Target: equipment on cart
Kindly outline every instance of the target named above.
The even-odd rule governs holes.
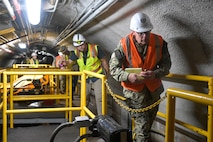
[[[43,91],[45,84],[46,86],[49,82],[49,76],[47,75],[24,75],[20,77],[15,80],[12,85],[13,89],[13,95],[24,94],[38,94],[42,91]],[[7,89],[10,89],[11,85],[9,82],[7,85]],[[3,88],[3,84],[2,85],[1,83],[0,88]]]
[[[60,125],[55,129],[51,137],[50,142],[54,142],[54,139],[58,132],[62,129],[66,127],[76,125],[79,127],[89,127],[89,129],[92,133],[85,134],[81,136],[80,136],[73,142],[79,142],[84,139],[86,138],[93,137],[99,137],[103,139],[104,139],[105,142],[132,142],[132,132],[128,129],[122,127],[114,120],[110,117],[106,115],[100,115],[91,120],[86,116],[79,116],[75,118],[75,121],[71,122],[67,122]]]

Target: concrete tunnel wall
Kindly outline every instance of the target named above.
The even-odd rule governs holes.
[[[86,37],[88,41],[99,44],[107,54],[107,58],[109,59],[112,52],[117,45],[120,38],[130,33],[129,24],[131,16],[137,12],[143,12],[149,15],[154,26],[153,33],[160,34],[168,43],[168,48],[171,55],[172,62],[171,73],[180,74],[191,74],[209,76],[213,76],[213,41],[213,1],[211,0],[159,0],[120,0],[108,10],[107,14],[103,14],[85,27],[80,32]],[[206,116],[207,112],[206,107],[184,100],[178,99],[176,103],[176,117],[179,119],[202,128],[206,128]],[[181,83],[172,83],[164,80],[165,91],[168,87],[173,87],[190,90],[201,90],[206,92],[202,85],[191,83],[185,85]],[[122,95],[122,90],[119,84],[113,79],[109,77],[109,81],[113,87],[114,92]],[[160,111],[165,113],[166,105],[166,100],[160,104]],[[119,107],[117,107],[116,111],[120,111]],[[117,119],[121,119],[118,115]],[[115,118],[116,114],[114,114]]]

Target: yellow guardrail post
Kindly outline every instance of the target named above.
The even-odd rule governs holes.
[[[207,138],[208,136],[208,141],[206,142],[213,142],[213,106],[208,106],[208,120],[207,118],[208,122],[207,131],[208,131],[208,135]],[[213,96],[213,79],[212,77],[208,83],[209,89],[209,96]]]
[[[102,82],[102,113],[104,116],[107,112],[107,106],[106,108],[107,104],[107,97],[106,92],[105,79],[106,81],[105,76],[104,76],[101,78]]]
[[[10,90],[9,101],[8,99],[9,103],[10,110],[13,110],[14,109],[13,96],[13,82],[15,78],[15,76],[18,76],[16,75],[10,75]],[[10,116],[10,128],[14,128],[14,122],[13,124],[14,114],[11,113]]]
[[[167,98],[166,114],[166,129],[165,142],[174,142],[174,132],[175,116],[175,99],[176,101],[175,97],[174,97],[170,95],[169,96],[169,92],[166,94],[168,95]]]
[[[68,75],[70,76],[66,76],[66,92],[70,94],[68,96],[70,97],[68,101],[70,107],[72,107],[73,97],[72,91],[73,93],[72,88],[72,75]],[[73,121],[72,120],[72,113],[73,115],[72,111],[69,111],[69,122]],[[68,87],[70,88],[67,88]]]
[[[81,108],[81,116],[85,116],[86,114],[84,108],[85,106],[86,108],[86,74],[83,72],[81,76],[81,82],[82,80],[81,85],[81,99],[79,100],[81,100],[80,104]],[[80,128],[80,135],[86,134],[86,128],[84,127],[82,128]],[[83,138],[82,142],[86,142],[85,138],[84,140]]]
[[[69,79],[68,81],[68,75],[65,75],[65,87],[66,85],[65,92],[63,92],[69,96],[69,97],[69,98],[65,99],[65,107],[72,107],[71,103],[73,103],[71,101],[73,100],[70,100],[70,97],[69,95],[70,95],[70,91],[68,95],[68,88],[69,89],[70,89],[68,83]],[[65,117],[67,120],[71,120],[71,114],[70,116],[71,112],[72,111],[68,111],[66,112],[65,113]],[[58,100],[59,102],[60,105],[61,100]]]
[[[210,96],[203,93],[201,93],[190,91],[174,88],[170,88],[168,89],[167,90],[167,95],[168,99],[167,104],[167,109],[166,120],[167,118],[166,127],[166,133],[165,142],[173,142],[174,140],[174,124],[173,120],[175,112],[174,107],[175,101],[174,103],[171,99],[175,97],[179,97],[180,98],[185,99],[198,103],[210,106],[213,106],[213,96]],[[208,118],[207,131],[200,129],[199,129],[196,127],[188,127],[192,130],[194,129],[196,132],[201,134],[207,137],[207,142],[212,142],[211,140],[212,134],[211,136],[212,131],[212,124],[211,126],[212,120],[208,120],[211,118]],[[209,128],[210,126],[211,128]]]
[[[7,116],[6,112],[7,108],[7,76],[4,72],[3,74],[3,108],[2,119],[3,119],[2,121],[3,125],[3,129],[2,133],[3,135],[2,134],[3,138],[3,142],[7,142]]]

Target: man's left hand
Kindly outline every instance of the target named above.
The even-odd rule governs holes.
[[[142,76],[146,79],[154,79],[155,77],[155,72],[150,70],[146,71],[143,71],[139,74]]]

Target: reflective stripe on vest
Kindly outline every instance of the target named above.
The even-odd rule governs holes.
[[[86,64],[84,64],[83,53],[78,51],[76,48],[75,53],[77,57],[78,57],[77,62],[79,66],[79,70],[81,71],[86,70],[98,73],[102,73],[103,71],[101,64],[101,60],[97,57],[98,52],[98,48],[97,45],[92,44],[88,44],[88,51],[87,55]]]
[[[147,53],[146,57],[144,61],[141,58],[141,57],[137,51],[137,47],[135,47],[133,39],[133,33],[132,33],[125,38],[121,39],[121,41],[125,56],[126,56],[127,64],[124,65],[123,68],[128,68],[126,67],[135,68],[142,68],[142,70],[152,70],[156,67],[157,63],[161,60],[162,56],[163,39],[161,37],[151,33],[150,34],[149,44],[147,49]],[[161,80],[157,78],[156,79],[150,80],[145,80],[144,83],[140,84],[133,84],[126,82],[121,82],[122,86],[128,89],[133,91],[140,92],[144,87],[144,85],[146,85],[148,89],[152,92],[156,90],[161,84]]]
[[[30,64],[33,64],[38,65],[39,63],[38,59],[34,60],[35,59],[30,59]]]
[[[39,62],[37,58],[34,62],[34,59],[32,57],[29,62],[31,65],[34,65],[30,67],[34,68],[38,68]]]

